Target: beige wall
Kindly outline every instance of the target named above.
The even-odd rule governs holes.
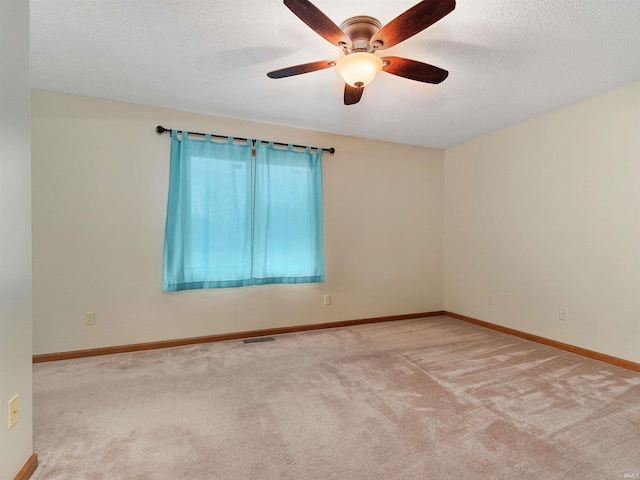
[[[12,480],[32,454],[32,393],[31,354],[32,350],[31,259],[31,221],[29,95],[29,2],[25,0],[0,0],[0,480]],[[7,429],[7,402],[17,393],[20,402],[19,421],[11,430]]]
[[[640,83],[635,83],[446,150],[432,150],[43,91],[33,91],[34,351],[44,353],[265,328],[438,310],[447,310],[638,362],[640,358],[640,296],[640,192]],[[286,286],[276,285],[167,294],[160,291],[168,167],[169,137],[154,134],[154,125],[335,147],[338,153],[324,157],[326,284]],[[97,325],[84,327],[83,312],[96,311]],[[557,319],[560,306],[570,309],[567,323]],[[332,306],[322,306],[322,295],[333,294]],[[487,305],[487,296],[494,296],[494,306]],[[443,255],[443,218],[446,250]]]
[[[443,306],[443,217],[444,151],[412,147],[124,103],[35,90],[32,94],[34,353],[45,353],[266,328],[441,310]],[[167,196],[170,139],[153,131],[160,124],[166,127],[337,148],[336,155],[325,154],[323,163],[326,284],[272,285],[230,289],[191,291],[170,294],[161,292],[162,253]],[[96,326],[85,327],[83,313],[96,311]],[[323,294],[333,295],[333,305],[323,306]]]
[[[640,198],[640,81],[610,92],[482,137],[447,150],[445,165],[445,309],[451,311],[640,363]],[[569,319],[565,322],[558,320],[559,307],[569,308]],[[494,306],[488,306],[488,295],[494,296]]]

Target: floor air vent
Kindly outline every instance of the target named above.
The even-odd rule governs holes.
[[[255,338],[245,339],[242,341],[246,344],[253,343],[267,342],[271,341],[275,341],[275,337],[258,337],[260,338]]]

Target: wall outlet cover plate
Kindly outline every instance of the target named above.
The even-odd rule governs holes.
[[[15,395],[8,403],[8,429],[10,429],[18,422],[19,418],[19,396]]]

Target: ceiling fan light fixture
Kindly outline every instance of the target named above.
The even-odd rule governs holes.
[[[283,78],[335,67],[345,83],[344,90],[344,105],[352,105],[358,103],[363,95],[364,87],[371,83],[381,70],[393,75],[420,82],[435,84],[442,82],[448,75],[447,71],[429,64],[401,57],[387,56],[380,58],[375,55],[376,51],[390,48],[419,33],[441,19],[455,9],[456,0],[423,0],[418,3],[383,26],[376,18],[362,15],[349,18],[338,26],[309,0],[284,0],[285,6],[309,27],[334,46],[338,46],[345,55],[337,62],[325,60],[296,65],[266,73],[269,78]]]
[[[336,71],[348,85],[357,88],[363,88],[372,82],[376,76],[383,68],[383,63],[382,59],[371,53],[365,52],[355,52],[341,58],[336,65]]]

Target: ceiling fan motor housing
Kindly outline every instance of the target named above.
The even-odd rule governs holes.
[[[340,29],[352,40],[352,47],[349,53],[356,52],[368,52],[372,50],[369,42],[371,38],[382,26],[379,20],[373,17],[367,16],[355,16],[346,20],[340,25]]]

